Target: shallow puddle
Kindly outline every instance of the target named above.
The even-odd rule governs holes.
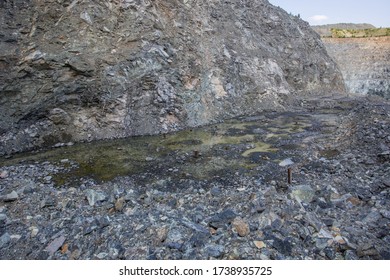
[[[119,140],[101,141],[90,143],[80,143],[70,147],[65,147],[34,153],[26,153],[15,155],[10,159],[0,159],[0,166],[22,163],[31,163],[48,161],[66,166],[66,162],[75,162],[77,166],[67,173],[54,175],[58,184],[64,184],[71,180],[83,177],[89,177],[103,181],[110,180],[116,177],[143,173],[164,174],[170,170],[174,176],[191,176],[195,178],[205,178],[213,176],[219,172],[233,172],[237,170],[253,169],[256,165],[262,164],[270,159],[274,161],[282,160],[290,155],[297,154],[297,150],[304,149],[298,144],[303,134],[308,133],[315,122],[320,122],[324,127],[333,126],[338,116],[329,114],[327,123],[327,114],[318,114],[314,116],[290,113],[273,114],[242,119],[230,120],[220,124],[185,130],[176,133],[154,136],[133,137]],[[332,151],[322,153],[324,157],[333,156]]]

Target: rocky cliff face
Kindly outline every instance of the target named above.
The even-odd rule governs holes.
[[[101,1],[83,0],[5,0],[0,3],[0,128],[0,153],[3,154],[46,145],[76,141],[161,133],[222,120],[239,115],[256,113],[266,108],[277,108],[282,106],[284,97],[293,93],[327,92],[344,91],[344,84],[339,71],[333,60],[329,58],[319,37],[306,23],[263,0],[250,1],[192,0],[109,0]]]
[[[372,38],[322,38],[325,44],[329,54],[336,60],[343,74],[348,91],[353,93],[378,95],[390,99],[390,37],[374,37]]]

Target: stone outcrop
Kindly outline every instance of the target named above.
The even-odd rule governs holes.
[[[328,52],[335,60],[338,64],[343,74],[347,89],[350,93],[377,95],[390,99],[390,37],[374,37],[370,38],[322,38]]]
[[[265,0],[248,1],[138,0],[109,0],[101,1],[83,0],[5,0],[0,3],[0,133],[0,155],[37,147],[77,141],[162,133],[219,121],[236,116],[253,114],[264,109],[276,109],[283,106],[284,97],[294,94],[329,92],[344,92],[344,84],[337,66],[327,54],[319,36],[303,21],[270,4]]]

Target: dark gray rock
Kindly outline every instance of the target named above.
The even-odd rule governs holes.
[[[344,256],[346,261],[347,260],[358,260],[359,258],[356,253],[355,251],[351,250],[346,250]]]
[[[388,250],[384,250],[380,252],[381,258],[381,259],[386,260],[390,260],[390,251]]]
[[[381,210],[380,211],[381,215],[386,218],[389,219],[390,219],[390,210],[383,209]]]
[[[210,257],[217,258],[221,257],[224,253],[225,247],[222,245],[208,245],[205,249],[205,251],[206,255]]]
[[[372,225],[373,225],[383,216],[376,210],[374,210],[370,212],[362,221],[365,223]]]
[[[200,225],[187,220],[188,219],[182,219],[181,222],[184,225],[189,228],[198,232],[205,233],[203,234],[207,234],[209,233],[208,229]]]
[[[336,253],[334,249],[332,248],[325,248],[324,251],[325,254],[328,259],[333,260],[335,259]]]
[[[291,255],[292,250],[292,246],[290,240],[286,238],[286,239],[283,240],[278,238],[274,238],[272,244],[273,247],[280,253],[284,255]]]
[[[56,206],[56,202],[54,198],[50,197],[48,197],[43,200],[42,201],[40,205],[41,208],[49,207],[53,207]]]
[[[331,227],[333,225],[334,221],[333,219],[329,218],[325,218],[321,220],[326,226]]]
[[[72,57],[70,60],[65,63],[65,66],[68,66],[74,71],[78,74],[89,77],[93,76],[95,69],[91,63],[91,62],[86,59],[82,57]]]
[[[175,242],[166,242],[165,245],[166,246],[170,249],[172,249],[181,250],[183,247],[183,243]]]
[[[111,222],[109,217],[108,216],[104,216],[102,217],[97,219],[97,224],[98,224],[100,228],[104,228],[110,225]]]
[[[316,214],[312,212],[308,212],[305,217],[308,223],[312,226],[318,231],[320,231],[323,224],[318,218]]]
[[[204,233],[200,232],[198,233],[194,233],[191,237],[188,243],[189,243],[191,247],[196,247],[201,248],[206,244],[207,244],[208,239],[210,238],[210,234],[208,233]]]
[[[265,211],[266,209],[265,203],[264,201],[260,199],[256,199],[255,201],[251,202],[251,213],[261,213]]]
[[[329,239],[327,238],[317,238],[316,241],[316,247],[320,250],[322,251],[323,250],[328,246],[328,243]]]
[[[388,179],[386,179],[382,181],[383,185],[388,188],[390,188],[390,180]]]
[[[0,241],[0,248],[2,248],[6,247],[9,242],[10,244],[11,238],[10,236],[7,232],[5,233],[2,235],[1,234]]]
[[[212,227],[217,229],[218,228],[224,227],[228,224],[232,222],[237,216],[237,214],[231,209],[226,209],[220,213],[213,216],[209,219],[209,225]]]
[[[0,227],[1,227],[5,225],[8,218],[6,214],[0,213]]]
[[[170,243],[178,243],[183,244],[184,242],[184,236],[186,235],[184,229],[179,227],[169,230],[169,231],[165,241],[167,244]]]
[[[218,187],[214,187],[210,190],[210,194],[213,196],[220,196],[222,193],[221,189]]]

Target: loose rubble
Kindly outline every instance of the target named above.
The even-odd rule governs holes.
[[[222,169],[216,173],[202,177],[182,172],[188,162],[204,164],[209,152],[217,153],[221,161],[225,156],[241,158],[242,149],[254,149],[249,141],[217,146],[209,151],[203,151],[197,159],[190,152],[187,157],[179,153],[172,153],[162,160],[152,154],[146,161],[153,168],[103,181],[86,176],[60,183],[56,181],[56,174],[69,173],[78,168],[73,159],[14,163],[1,161],[1,174],[8,174],[0,179],[0,259],[231,259],[277,259],[323,259],[342,260],[371,259],[390,259],[390,136],[390,107],[387,103],[363,102],[356,104],[352,102],[347,109],[339,111],[334,126],[320,125],[292,132],[293,137],[276,140],[272,143],[305,143],[304,149],[294,147],[289,151],[253,153],[247,160],[257,160],[251,169]],[[294,178],[291,184],[287,184],[286,166],[279,165],[286,158],[291,159]],[[324,115],[327,108],[318,108],[318,117]],[[280,160],[271,160],[275,153],[279,153]],[[265,118],[257,118],[261,122],[267,122]],[[237,129],[230,132],[240,133]]]

